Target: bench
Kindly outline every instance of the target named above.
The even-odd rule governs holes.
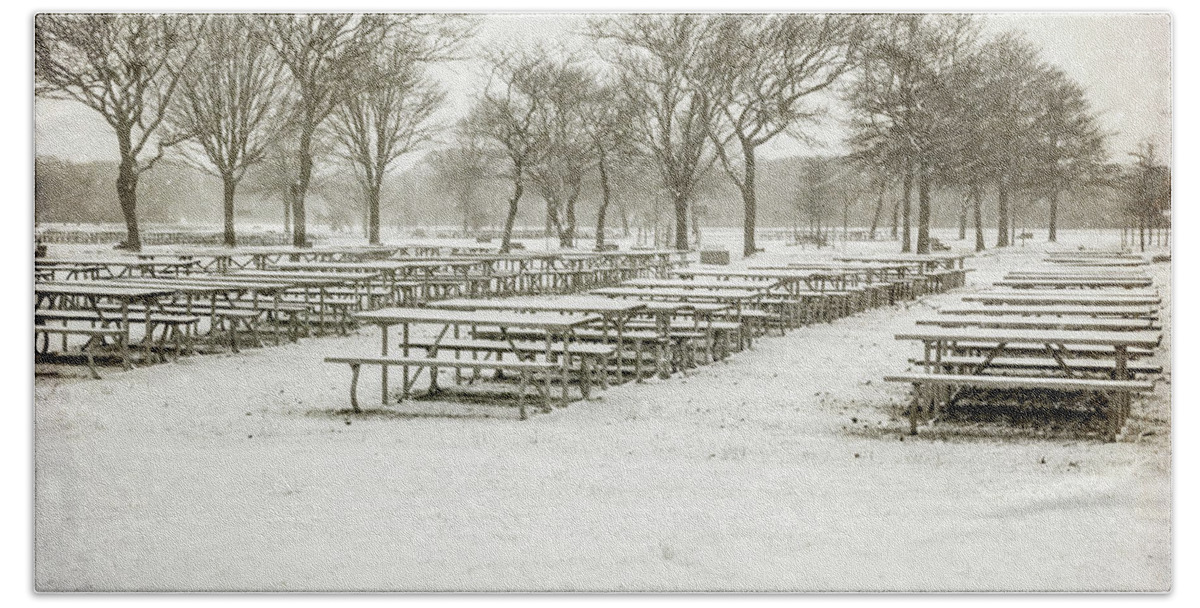
[[[237,336],[237,324],[242,324],[251,335],[258,346],[262,346],[262,341],[259,335],[258,322],[264,313],[261,309],[231,307],[222,301],[214,306],[204,303],[194,304],[190,309],[184,304],[167,304],[151,309],[152,316],[160,316],[164,314],[173,314],[185,318],[195,316],[198,322],[200,315],[210,316],[210,335],[220,331],[228,335],[232,352],[239,352]],[[130,307],[130,312],[145,313],[145,306],[135,305]]]
[[[1115,350],[1112,346],[1098,345],[1081,345],[1077,344],[1070,347],[1069,351],[1072,355],[1089,357],[1110,358],[1114,357]],[[996,342],[958,341],[949,346],[951,351],[958,354],[973,353],[987,353],[996,349]],[[1007,343],[1004,349],[1008,353],[1037,356],[1046,353],[1044,344],[1034,343],[1014,343]],[[1130,359],[1151,356],[1155,353],[1152,349],[1134,346],[1129,346],[1126,351]]]
[[[988,367],[1003,369],[1042,370],[1062,370],[1064,365],[1072,371],[1089,372],[1114,373],[1116,365],[1115,360],[1095,359],[1064,359],[1061,365],[1055,358],[1043,357],[998,357],[989,361],[984,357],[962,356],[947,356],[933,363],[949,373],[954,373],[955,370],[971,369],[987,362]],[[1125,369],[1132,374],[1162,374],[1162,366],[1140,362],[1128,362]],[[911,359],[910,363],[917,365],[923,364],[923,360]]]
[[[948,394],[945,398],[939,398],[940,391],[929,390],[938,387],[950,389],[965,386],[980,388],[1031,390],[1053,390],[1073,392],[1148,392],[1153,390],[1153,383],[1148,381],[1010,376],[993,376],[950,374],[904,373],[885,376],[884,380],[890,382],[909,383],[913,384],[913,400],[909,414],[911,435],[917,435],[917,413],[924,405],[932,416],[940,407],[949,406],[955,399],[955,395]],[[1108,440],[1114,440],[1126,416],[1125,406],[1109,404],[1109,420]]]
[[[429,339],[410,340],[408,344],[409,348],[420,348],[427,351],[434,350],[463,351],[493,354],[500,356],[514,353],[523,360],[532,360],[533,356],[547,351],[545,342],[529,341],[513,341],[501,339],[476,339],[444,338],[439,342]],[[591,377],[594,370],[605,370],[607,358],[614,356],[616,346],[609,344],[577,342],[573,343],[553,342],[550,346],[549,352],[552,357],[567,356],[569,366],[573,357],[579,358],[583,382],[581,386],[585,400],[590,396]],[[607,379],[604,373],[600,373],[600,386],[607,388]]]
[[[94,379],[100,379],[90,347],[97,340],[102,343],[104,338],[112,338],[117,344],[125,369],[131,369],[131,365],[125,339],[125,331],[120,328],[112,328],[54,326],[35,324],[35,353],[37,336],[41,333],[44,337],[43,355],[49,351],[49,334],[62,334],[65,342],[67,335],[73,335],[88,336],[88,341],[81,347],[81,351],[85,356],[87,365]]]
[[[616,361],[618,374],[624,374],[625,359],[632,355],[634,362],[634,377],[639,382],[643,381],[644,374],[643,365],[649,350],[655,372],[665,379],[669,376],[663,351],[674,336],[664,337],[651,324],[643,328],[632,327],[633,323],[627,323],[621,337],[622,345],[633,346],[633,353],[622,352],[621,360]],[[545,332],[538,329],[509,329],[504,332],[494,329],[477,329],[474,336],[479,339],[545,341]],[[576,330],[574,335],[577,340],[583,343],[617,344],[617,336],[615,331],[606,332],[596,329],[582,328]],[[703,338],[702,334],[697,338]]]
[[[524,401],[526,387],[532,385],[543,398],[543,411],[548,412],[551,408],[551,392],[550,381],[553,374],[559,370],[559,366],[553,363],[528,361],[470,360],[442,359],[423,357],[331,356],[324,359],[326,363],[348,364],[352,372],[350,391],[350,398],[353,412],[361,413],[357,398],[357,387],[361,365],[400,366],[405,368],[405,379],[400,400],[406,399],[422,368],[430,368],[432,381],[431,390],[436,392],[436,368],[446,368],[481,370],[487,369],[516,372],[520,375],[518,403],[521,420],[527,419]],[[545,382],[544,389],[538,386],[533,377],[534,374],[541,374]],[[418,368],[409,380],[407,372],[409,366]]]
[[[130,312],[140,314],[130,315],[129,323],[147,325],[144,345],[148,357],[150,349],[165,350],[168,342],[172,342],[174,346],[172,350],[176,358],[186,349],[190,349],[192,340],[200,321],[199,316],[152,310],[149,315],[148,325],[144,307],[132,306]],[[35,309],[35,321],[62,321],[64,327],[71,321],[81,321],[104,326],[114,323],[120,324],[121,319],[114,314],[105,316],[94,310],[77,309],[57,310]],[[156,341],[153,331],[159,326],[163,327],[162,335]],[[116,314],[119,309],[105,306],[100,310],[109,310]],[[63,334],[65,348],[66,332],[57,332]],[[122,329],[123,334],[127,335],[127,330]]]

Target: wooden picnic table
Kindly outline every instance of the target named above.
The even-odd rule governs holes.
[[[1007,279],[993,282],[994,286],[1022,289],[1093,289],[1114,288],[1127,289],[1148,287],[1152,285],[1152,280],[1148,278],[1016,278]]]
[[[790,293],[795,293],[805,289],[812,291],[823,291],[829,289],[844,289],[848,284],[848,275],[854,274],[846,271],[838,271],[794,269],[756,269],[740,270],[698,267],[678,269],[671,272],[672,275],[680,277],[700,277],[705,276],[726,279],[744,279],[782,282],[782,286]]]
[[[199,268],[199,263],[194,260],[180,260],[164,261],[142,260],[131,258],[80,258],[38,258],[34,264],[39,267],[48,268],[60,267],[73,268],[86,267],[93,268],[98,266],[105,270],[108,278],[115,278],[138,275],[145,276],[173,275],[188,274]]]
[[[1046,253],[1048,257],[1053,258],[1088,257],[1105,258],[1115,258],[1144,259],[1142,256],[1125,250],[1110,250],[1083,249],[1079,250],[1052,251]]]
[[[934,325],[942,327],[976,327],[1042,330],[1062,329],[1081,330],[1130,331],[1157,329],[1150,319],[1122,318],[1099,318],[1087,316],[1028,316],[988,315],[954,315],[950,314],[916,320],[917,325]]]
[[[946,307],[939,309],[940,314],[961,315],[1005,315],[1028,316],[1079,316],[1099,318],[1140,318],[1151,319],[1157,315],[1157,307],[1150,305],[1127,306],[1123,305],[1100,305],[1066,304],[1056,306],[1046,305],[985,305]]]
[[[1077,279],[1148,279],[1149,275],[1140,270],[1131,271],[1120,269],[1082,269],[1075,267],[1065,267],[1061,269],[1050,269],[1046,270],[1036,269],[1013,271],[1006,274],[1006,278],[1054,278]]]
[[[470,272],[473,269],[482,271],[487,269],[487,263],[479,260],[454,260],[411,258],[401,259],[375,260],[362,262],[326,262],[322,261],[282,262],[273,263],[271,267],[278,270],[300,270],[331,271],[353,273],[371,272],[382,273],[388,282],[395,288],[405,280],[415,280],[421,283],[421,299],[429,300],[434,293],[433,284],[442,279],[438,272],[450,272],[449,279],[464,282],[464,287],[469,290]],[[481,280],[491,280],[481,276]]]
[[[428,307],[455,310],[531,312],[567,314],[587,314],[600,316],[602,320],[602,328],[606,335],[610,327],[614,333],[616,348],[615,356],[620,362],[622,354],[622,344],[627,322],[634,316],[647,309],[645,302],[613,299],[603,297],[582,295],[561,297],[520,297],[497,299],[453,299],[428,303]]]
[[[984,357],[971,365],[966,374],[948,376],[954,383],[967,384],[972,382],[971,378],[978,377],[982,385],[987,385],[990,377],[983,374],[1001,354],[1018,355],[1027,352],[1020,345],[1038,345],[1056,361],[1057,378],[1064,379],[1057,384],[1074,382],[1077,377],[1071,363],[1072,350],[1090,346],[1112,347],[1112,378],[1120,382],[1129,381],[1129,348],[1136,347],[1150,349],[1156,348],[1161,339],[1161,332],[1143,330],[1125,331],[1075,330],[1037,330],[1012,328],[917,326],[896,334],[896,339],[921,341],[924,345],[924,356],[919,362],[926,377],[935,377],[942,372],[941,361],[955,350],[958,343],[982,343],[987,346]],[[1109,410],[1109,437],[1114,437],[1121,421],[1128,417],[1131,401],[1130,387],[1126,385],[1116,389],[1116,407]],[[1035,386],[1039,378],[1005,378],[1025,386]],[[909,415],[914,434],[916,424],[915,411]],[[889,379],[908,380],[903,377]]]
[[[989,304],[1064,305],[1072,304],[1106,306],[1141,305],[1156,305],[1161,303],[1161,297],[1157,292],[1138,290],[1108,291],[1096,290],[1045,290],[1024,289],[1020,290],[994,290],[973,294],[964,294],[961,299],[970,302],[984,302]]]
[[[934,270],[940,267],[949,270],[965,268],[965,259],[973,257],[973,254],[965,253],[930,253],[928,254],[903,254],[870,256],[872,255],[835,256],[833,260],[849,262],[886,263],[919,263],[923,269]]]
[[[1106,267],[1136,267],[1149,266],[1149,261],[1142,259],[1116,259],[1094,258],[1053,258],[1046,261],[1053,263],[1073,266]]]
[[[360,322],[378,325],[381,335],[381,357],[389,356],[389,334],[392,327],[398,325],[402,327],[399,346],[404,356],[408,357],[410,349],[410,326],[414,324],[443,325],[434,342],[431,358],[431,380],[436,388],[436,346],[444,339],[451,328],[457,329],[462,326],[476,327],[496,327],[502,332],[508,329],[537,329],[545,332],[545,355],[548,362],[553,356],[552,346],[556,342],[570,343],[575,329],[602,321],[602,316],[589,314],[523,313],[500,311],[459,310],[424,308],[395,307],[366,312],[359,312],[354,315]],[[564,402],[568,399],[569,357],[563,356],[561,360],[561,388]],[[387,404],[388,365],[382,367],[381,402]],[[409,386],[409,366],[403,365],[403,380],[406,391]],[[510,353],[519,358],[515,345]]]
[[[621,283],[620,287],[656,288],[711,289],[742,289],[767,293],[779,287],[783,281],[774,279],[762,280],[731,279],[725,280],[709,277],[698,277],[691,279],[669,279],[647,278],[630,279]]]
[[[712,302],[729,305],[740,311],[743,305],[749,304],[762,298],[763,293],[739,289],[703,289],[657,288],[613,287],[593,290],[590,293],[611,297],[620,297],[650,300],[677,300],[701,302]]]
[[[40,309],[57,310],[80,308],[93,312],[103,326],[113,323],[119,323],[119,329],[123,331],[125,345],[130,344],[131,307],[137,303],[145,307],[144,320],[148,332],[152,325],[152,309],[160,299],[173,295],[176,291],[166,288],[118,285],[107,281],[83,281],[79,282],[47,282],[35,283],[35,312]],[[115,317],[112,310],[102,305],[107,302],[114,302],[118,307]],[[148,338],[144,343],[148,359],[150,342]],[[82,301],[82,306],[70,306],[66,304]]]

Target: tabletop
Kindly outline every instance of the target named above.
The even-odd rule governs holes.
[[[944,307],[938,311],[943,314],[966,315],[1017,315],[1040,316],[1090,316],[1101,317],[1124,316],[1151,316],[1157,312],[1157,307],[1149,305],[1134,306],[1114,305],[1063,304],[1058,306],[1039,305],[1007,305]]]
[[[630,313],[644,310],[646,306],[645,302],[615,299],[593,296],[569,296],[560,298],[526,297],[495,299],[478,299],[460,298],[430,302],[427,306],[431,308],[462,310],[500,310],[523,311],[566,312],[593,313],[597,314]]]
[[[762,294],[747,290],[727,289],[695,289],[614,287],[593,290],[591,293],[607,296],[645,298],[650,298],[703,299],[737,302],[759,299]]]
[[[602,316],[589,314],[523,313],[500,311],[468,311],[426,308],[393,307],[380,309],[373,311],[355,313],[354,317],[363,322],[381,325],[392,325],[406,323],[421,323],[536,328],[554,331],[567,331],[580,326],[599,322],[603,320]]]
[[[998,328],[1025,329],[1040,329],[1055,330],[1059,329],[1082,330],[1102,330],[1123,331],[1155,329],[1150,319],[1116,319],[1112,318],[1100,319],[1088,317],[1026,317],[967,315],[942,315],[934,318],[917,319],[917,325],[934,325],[944,327],[967,327],[972,326]]]
[[[35,294],[40,296],[47,295],[73,295],[89,297],[101,297],[126,300],[151,299],[168,296],[175,293],[174,289],[159,287],[148,287],[129,285],[122,285],[104,281],[87,281],[85,282],[43,282],[35,284]]]
[[[735,280],[717,280],[700,278],[696,279],[663,279],[639,278],[625,281],[621,283],[621,287],[656,288],[684,288],[689,289],[712,288],[756,290],[768,290],[778,286],[781,281],[773,280],[751,280],[747,281]]]
[[[967,341],[1087,345],[1132,346],[1152,348],[1158,346],[1162,333],[1155,331],[1107,331],[1039,330],[971,327],[959,328],[948,328],[933,326],[916,326],[896,334],[895,339],[931,341]]]

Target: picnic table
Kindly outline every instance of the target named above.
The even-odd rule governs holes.
[[[1019,304],[1009,305],[985,305],[944,307],[939,310],[940,314],[961,315],[1006,315],[1029,316],[1083,316],[1097,318],[1140,318],[1151,319],[1157,316],[1157,307],[1152,305],[1089,305],[1083,304],[1041,305]]]
[[[354,262],[303,261],[277,262],[271,265],[272,269],[284,271],[306,270],[354,273],[364,273],[371,272],[381,274],[393,290],[401,289],[406,280],[414,280],[420,283],[420,292],[419,297],[423,300],[428,300],[439,294],[436,287],[448,281],[455,284],[463,284],[464,291],[474,294],[473,281],[470,271],[486,269],[487,263],[478,260],[438,259],[395,259]],[[483,275],[476,278],[482,281],[490,283],[490,277]]]
[[[438,347],[453,327],[456,336],[460,328],[496,327],[502,333],[511,329],[537,329],[544,332],[545,345],[544,354],[546,360],[539,369],[551,372],[550,362],[555,358],[555,344],[569,345],[573,340],[572,334],[579,328],[602,321],[602,316],[589,314],[523,313],[499,311],[461,310],[395,307],[354,314],[360,322],[377,325],[381,334],[381,349],[379,358],[345,357],[330,357],[326,361],[351,364],[353,372],[351,398],[354,409],[358,410],[355,394],[359,364],[381,365],[381,403],[388,403],[388,366],[403,367],[402,399],[407,397],[416,379],[416,375],[410,380],[410,368],[416,367],[418,376],[422,368],[429,368],[431,387],[437,391],[437,367],[455,367],[463,362],[437,359]],[[425,324],[442,327],[431,346],[423,347],[427,352],[426,357],[409,357],[411,346],[410,325]],[[569,367],[570,357],[564,352],[557,370],[564,404],[568,399]],[[404,357],[391,357],[389,351],[389,336],[393,327],[401,326],[399,347]],[[501,352],[513,355],[518,360],[529,357],[527,353],[518,350],[512,341],[507,341],[510,347]],[[545,397],[549,399],[551,375],[547,372]]]
[[[1131,392],[1151,390],[1152,384],[1131,382],[1129,372],[1130,348],[1155,349],[1161,338],[1161,332],[1147,330],[1117,331],[1006,328],[984,327],[944,327],[918,325],[895,335],[897,340],[915,340],[924,343],[924,356],[918,362],[924,373],[887,376],[885,380],[914,383],[914,403],[910,412],[910,432],[915,434],[918,405],[926,389],[937,386],[947,390],[958,385],[1000,388],[1110,391],[1117,394],[1116,404],[1108,410],[1108,436],[1114,438],[1128,412]],[[1038,368],[1051,375],[1035,377],[996,376],[985,374],[1001,355],[1020,355],[1028,352],[1028,344],[1040,348],[1051,357],[1048,364]],[[1073,355],[1089,347],[1111,349],[1109,372],[1113,380],[1080,379],[1079,371],[1090,367],[1074,363]],[[960,363],[961,373],[948,374],[943,371],[943,360],[958,353],[960,345],[967,343],[984,354]],[[934,397],[933,410],[941,403],[950,404],[956,397],[947,392],[940,397]],[[1100,354],[1092,348],[1088,354]]]
[[[996,286],[1023,289],[1092,289],[1115,288],[1125,289],[1142,288],[1151,286],[1152,280],[1148,278],[1076,278],[1056,277],[1041,278],[1031,277],[1029,278],[1008,278],[992,283]]]
[[[1157,329],[1150,319],[1110,318],[1098,318],[1090,316],[1016,316],[992,314],[990,315],[942,315],[932,318],[917,319],[917,325],[935,325],[943,327],[978,327],[1024,329],[1057,329],[1125,331]]]
[[[615,356],[620,362],[622,354],[622,345],[628,321],[636,315],[646,310],[646,303],[583,295],[551,298],[534,296],[497,299],[458,299],[444,300],[430,303],[428,307],[448,310],[529,312],[598,315],[601,319],[602,328],[605,337],[611,326],[616,345]]]
[[[712,277],[725,280],[743,279],[781,282],[783,287],[791,294],[804,290],[815,291],[824,291],[828,289],[844,289],[848,282],[847,276],[854,274],[846,271],[833,271],[809,269],[756,269],[740,270],[697,267],[672,270],[671,275],[682,277]]]
[[[1046,290],[1022,289],[1020,290],[993,290],[972,294],[964,294],[961,299],[970,302],[982,302],[990,304],[1062,305],[1074,304],[1104,306],[1153,305],[1161,303],[1161,297],[1156,291],[1138,290],[1109,291],[1103,290]]]
[[[1122,258],[1118,259],[1098,258],[1053,258],[1046,260],[1051,263],[1075,266],[1104,267],[1138,267],[1150,265],[1148,261],[1144,259],[1128,259]]]
[[[949,270],[965,268],[965,259],[973,257],[970,253],[930,253],[926,254],[865,255],[835,256],[833,260],[849,262],[888,263],[911,263],[918,264],[922,270],[935,270],[940,267]]]
[[[97,275],[96,266],[104,270],[106,278],[116,278],[130,276],[158,276],[163,275],[172,276],[191,273],[200,266],[196,260],[174,260],[166,261],[144,260],[129,258],[38,258],[35,263],[36,268],[81,268],[90,269],[93,275]]]
[[[125,350],[130,345],[131,309],[139,303],[144,307],[144,319],[147,335],[143,343],[147,360],[150,355],[152,329],[154,325],[153,308],[161,298],[169,297],[175,293],[172,289],[154,287],[126,286],[100,281],[84,281],[80,282],[35,282],[35,331],[48,332],[52,328],[40,326],[37,322],[38,311],[43,310],[59,311],[77,309],[90,312],[103,329],[116,324],[118,344],[127,367],[131,365]],[[111,302],[117,305],[115,310],[104,305]],[[82,329],[72,333],[83,333]]]

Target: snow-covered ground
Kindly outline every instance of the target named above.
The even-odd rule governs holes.
[[[377,349],[377,330],[231,354],[192,357],[128,372],[111,369],[103,379],[40,377],[35,380],[36,584],[42,590],[1162,590],[1171,586],[1171,264],[1150,267],[1164,300],[1163,379],[1152,396],[1136,401],[1127,437],[1111,445],[1044,428],[1015,429],[1000,423],[923,428],[921,437],[908,437],[900,413],[908,388],[881,382],[883,374],[904,369],[920,347],[894,339],[895,330],[1016,268],[1037,263],[1048,245],[1034,243],[976,257],[965,289],[757,341],[754,349],[680,376],[611,388],[593,399],[519,422],[508,409],[423,402],[346,416],[348,371],[321,361],[327,353]],[[1119,245],[1119,233],[1064,232],[1059,247]],[[835,254],[767,242],[762,262]],[[849,252],[893,252],[896,242],[847,244]],[[737,231],[714,232],[705,245],[726,244],[737,252]],[[370,404],[378,379],[365,371],[360,395]],[[938,238],[959,249],[954,231],[938,231]]]

